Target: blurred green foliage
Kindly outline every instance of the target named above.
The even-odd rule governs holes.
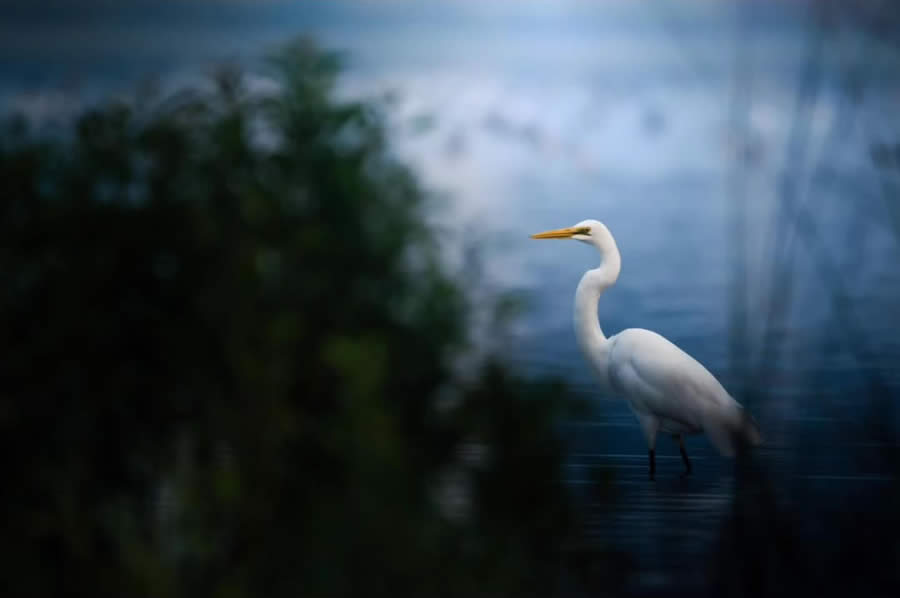
[[[0,432],[3,438],[3,580],[9,596],[81,593],[132,596],[548,595],[557,582],[563,545],[573,537],[574,516],[561,483],[562,446],[553,426],[569,405],[559,384],[520,381],[491,359],[463,377],[454,364],[468,350],[472,305],[461,282],[442,267],[434,234],[422,218],[428,199],[408,169],[391,157],[377,106],[334,100],[335,57],[299,40],[268,62],[267,85],[254,89],[236,69],[221,70],[209,88],[93,107],[61,134],[36,135],[21,118],[8,121],[0,137],[0,176],[5,190],[0,209],[0,339]],[[458,514],[444,504],[450,478],[467,499]],[[479,447],[479,459],[461,459],[465,446]]]

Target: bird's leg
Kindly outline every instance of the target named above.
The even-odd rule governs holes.
[[[659,419],[649,413],[636,413],[647,443],[649,458],[649,463],[650,467],[649,476],[651,480],[655,480],[655,445],[657,433],[660,425]]]
[[[692,471],[692,466],[687,454],[683,436],[678,434],[678,437],[680,452],[686,468],[681,477],[691,475]]]

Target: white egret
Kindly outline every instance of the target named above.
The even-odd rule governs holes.
[[[535,239],[573,239],[594,246],[601,254],[600,267],[585,272],[575,292],[574,323],[579,346],[594,370],[604,391],[625,398],[638,419],[648,446],[650,478],[654,480],[656,435],[660,431],[670,434],[678,440],[687,475],[691,474],[691,464],[684,445],[684,435],[705,433],[723,456],[734,456],[740,442],[755,446],[761,444],[761,435],[755,422],[704,366],[661,335],[645,329],[631,328],[607,338],[600,327],[597,308],[600,295],[617,281],[620,271],[621,259],[615,240],[605,225],[597,220],[585,220],[572,227],[553,230],[531,235]]]

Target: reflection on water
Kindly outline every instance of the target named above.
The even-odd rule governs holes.
[[[570,423],[567,430],[571,451],[566,465],[567,483],[587,508],[586,535],[592,542],[626,551],[637,563],[632,590],[639,591],[657,587],[707,589],[716,564],[713,559],[732,513],[736,481],[734,460],[720,457],[703,438],[688,438],[688,449],[693,465],[693,475],[682,479],[683,466],[675,442],[663,436],[657,441],[657,481],[648,481],[648,465],[641,432],[630,412],[620,404],[604,403],[596,420]],[[885,464],[884,451],[897,450],[897,445],[843,442],[839,422],[809,418],[789,423],[795,437],[791,446],[769,446],[754,451],[777,491],[775,498],[782,508],[817,511],[839,505],[850,515],[865,507],[853,497],[882,494],[895,486],[898,472]],[[594,490],[604,478],[597,478],[600,471],[612,472],[614,496],[597,496]],[[831,527],[827,519],[818,522],[820,528]]]
[[[718,537],[718,529],[730,506],[733,481],[728,466],[698,442],[689,443],[694,474],[688,479],[681,478],[683,465],[675,443],[664,437],[658,440],[657,481],[648,481],[647,455],[642,450],[640,429],[628,420],[634,417],[630,413],[622,417],[612,417],[607,421],[571,425],[572,451],[567,467],[568,480],[582,499],[591,496],[588,490],[597,480],[590,472],[600,468],[612,469],[615,483],[615,508],[611,508],[605,499],[593,502],[587,522],[587,535],[591,540],[612,545],[633,555],[639,562],[640,578],[634,581],[639,585],[676,585],[680,587],[703,584],[709,572],[697,566],[697,558],[708,554]]]

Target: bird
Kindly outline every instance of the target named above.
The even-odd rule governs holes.
[[[656,439],[659,432],[671,435],[678,443],[685,468],[682,477],[692,474],[692,466],[685,447],[684,436],[704,433],[721,455],[732,458],[741,447],[759,446],[763,440],[758,424],[740,403],[736,401],[704,366],[669,340],[655,332],[640,328],[629,328],[607,338],[599,324],[598,305],[601,295],[617,281],[621,268],[621,256],[614,238],[605,223],[588,219],[569,227],[532,234],[532,239],[572,239],[594,247],[600,254],[600,266],[584,273],[576,289],[574,305],[574,327],[579,348],[591,366],[604,392],[624,398],[639,422],[648,447],[649,477],[654,481]]]

